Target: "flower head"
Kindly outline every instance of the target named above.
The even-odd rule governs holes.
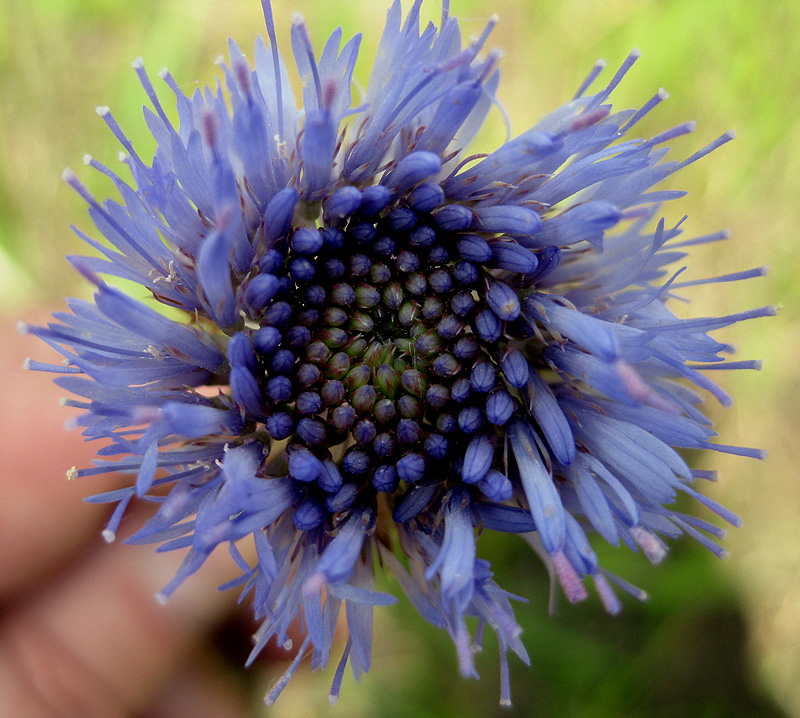
[[[78,232],[101,256],[71,258],[77,269],[97,287],[93,302],[73,300],[50,326],[27,328],[63,354],[64,367],[30,362],[29,367],[61,373],[55,382],[76,395],[85,437],[106,440],[93,468],[72,470],[78,476],[121,470],[135,474],[135,485],[90,499],[117,504],[103,535],[112,541],[127,505],[136,496],[159,502],[159,509],[129,541],[189,550],[181,567],[160,595],[166,599],[223,544],[243,571],[239,581],[261,621],[253,657],[272,639],[286,643],[290,626],[302,614],[305,637],[296,659],[266,699],[273,702],[308,652],[315,668],[329,663],[339,612],[345,610],[348,636],[330,694],[336,698],[347,661],[356,675],[369,669],[373,608],[396,600],[375,590],[375,567],[386,566],[423,617],[452,636],[463,676],[475,674],[467,615],[496,631],[503,663],[501,701],[510,701],[505,654],[509,649],[528,661],[509,598],[476,550],[477,529],[525,534],[551,566],[570,602],[584,599],[592,582],[609,613],[621,609],[611,584],[638,597],[643,593],[600,567],[587,535],[640,550],[655,564],[666,554],[663,540],[686,532],[720,555],[721,529],[671,508],[679,493],[689,494],[735,525],[738,518],[693,488],[710,473],[691,469],[675,448],[704,448],[759,458],[760,451],[715,443],[695,388],[731,403],[704,370],[758,367],[755,361],[723,362],[730,347],[711,338],[710,331],[774,312],[768,307],[717,318],[678,319],[668,301],[690,284],[668,269],[693,244],[723,239],[723,233],[686,240],[659,215],[660,204],[682,194],[654,186],[732,138],[728,133],[682,162],[667,159],[667,142],[692,130],[687,123],[645,140],[633,136],[638,121],[665,97],[661,91],[637,110],[612,111],[609,96],[639,55],[633,52],[604,88],[588,93],[602,66],[596,66],[574,99],[490,154],[468,154],[468,144],[496,100],[498,54],[484,50],[494,19],[476,41],[462,48],[457,23],[444,4],[440,27],[419,28],[419,0],[403,21],[399,1],[391,6],[364,99],[354,108],[351,86],[360,37],[341,45],[338,30],[317,56],[301,19],[291,27],[292,50],[303,85],[302,109],[297,109],[266,0],[269,47],[259,38],[253,68],[232,42],[223,87],[185,94],[167,70],[160,75],[176,96],[178,123],[170,121],[140,60],[133,64],[153,107],[144,112],[158,148],[150,164],[138,155],[106,107],[98,112],[125,148],[131,184],[91,157],[86,162],[112,180],[122,200],[97,202],[71,171],[64,178],[87,202],[104,244]],[[103,275],[136,281],[169,311],[133,299],[106,282]],[[252,566],[235,546],[245,538],[254,541],[258,560]],[[737,281],[763,273],[756,269],[705,281]]]

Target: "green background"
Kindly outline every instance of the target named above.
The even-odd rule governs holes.
[[[461,18],[464,36],[478,35],[490,13],[501,19],[488,45],[503,49],[501,99],[516,135],[571,95],[597,58],[607,59],[606,80],[633,46],[644,54],[612,98],[618,107],[640,105],[661,86],[672,96],[643,122],[639,131],[651,134],[690,119],[697,120],[697,132],[674,143],[675,157],[685,157],[726,130],[734,128],[739,138],[669,181],[670,188],[690,190],[689,197],[662,208],[669,225],[688,213],[687,233],[699,235],[730,227],[732,240],[696,251],[687,274],[691,279],[769,264],[768,278],[691,290],[692,308],[678,307],[683,316],[724,314],[774,302],[783,308],[777,317],[736,326],[718,335],[740,347],[741,358],[764,358],[764,371],[723,375],[723,384],[738,400],[732,410],[711,409],[724,442],[766,448],[770,458],[764,463],[718,455],[696,456],[697,465],[719,469],[722,480],[708,491],[744,517],[744,525],[724,542],[732,557],[721,563],[687,540],[676,544],[665,564],[656,569],[624,551],[600,551],[604,564],[645,589],[652,598],[642,606],[626,598],[623,616],[610,619],[591,601],[579,607],[560,605],[556,617],[547,616],[548,579],[535,556],[515,537],[483,538],[480,544],[503,586],[532,600],[517,610],[533,665],[529,670],[511,657],[514,709],[499,709],[496,649],[491,637],[476,664],[482,681],[460,681],[449,639],[418,619],[406,605],[377,611],[374,670],[356,686],[347,678],[339,705],[329,708],[326,696],[332,673],[300,671],[270,714],[277,716],[439,716],[472,715],[557,716],[800,716],[800,487],[797,452],[798,402],[798,197],[800,193],[800,8],[796,2],[717,0],[565,0],[554,2],[452,0],[452,12]],[[69,165],[101,197],[111,188],[81,164],[85,151],[113,166],[119,147],[93,108],[107,104],[145,159],[154,149],[140,113],[144,97],[129,62],[142,55],[152,77],[165,65],[187,92],[215,78],[214,58],[226,53],[226,37],[232,36],[250,58],[255,35],[265,31],[257,0],[28,0],[24,3],[2,0],[0,16],[0,318],[23,318],[40,306],[59,307],[62,294],[87,294],[62,257],[83,250],[68,224],[90,229],[83,204],[59,179]],[[387,0],[274,2],[280,44],[289,63],[288,27],[295,12],[303,12],[318,48],[336,26],[365,35],[356,77],[365,82],[383,22]],[[474,151],[490,150],[503,139],[503,124],[495,112]],[[250,679],[259,693],[281,670],[276,667]],[[441,6],[428,0],[425,17],[436,20]]]

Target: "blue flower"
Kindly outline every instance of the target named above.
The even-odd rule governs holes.
[[[736,526],[738,518],[694,488],[712,472],[691,470],[676,448],[707,449],[760,458],[759,450],[717,444],[695,389],[731,403],[705,370],[758,368],[758,361],[723,361],[731,347],[712,338],[711,331],[775,312],[771,306],[721,317],[679,319],[668,302],[686,285],[668,265],[683,259],[687,247],[724,238],[724,232],[688,240],[659,216],[660,206],[682,193],[656,188],[662,180],[732,139],[728,133],[682,162],[667,159],[667,143],[693,129],[686,123],[647,140],[633,136],[637,123],[665,97],[660,92],[637,110],[612,111],[608,97],[638,57],[634,51],[604,88],[588,93],[602,66],[596,66],[574,99],[490,154],[467,154],[469,142],[496,101],[498,53],[483,51],[494,20],[474,43],[462,48],[458,25],[444,1],[440,27],[419,28],[419,0],[403,21],[399,1],[391,6],[363,103],[354,108],[351,87],[360,36],[342,44],[337,30],[317,56],[301,19],[292,26],[291,43],[304,91],[299,111],[279,52],[268,0],[263,0],[270,48],[258,39],[253,68],[232,42],[223,87],[186,94],[166,70],[160,76],[176,96],[178,124],[171,123],[140,60],[133,64],[152,106],[144,115],[158,146],[150,164],[138,155],[106,107],[98,111],[125,149],[130,184],[92,157],[86,162],[111,180],[122,199],[97,202],[70,170],[63,177],[86,201],[103,243],[81,233],[97,254],[71,261],[96,288],[94,301],[75,300],[46,327],[27,327],[64,356],[64,367],[30,361],[30,368],[60,373],[55,382],[75,395],[85,438],[105,441],[93,468],[71,470],[76,477],[118,470],[136,475],[132,486],[90,499],[117,504],[103,535],[111,541],[134,495],[159,502],[157,513],[127,541],[187,550],[186,560],[161,595],[165,599],[221,545],[227,546],[243,573],[238,581],[260,620],[253,657],[273,638],[282,644],[300,613],[306,634],[297,657],[266,699],[273,702],[307,653],[315,667],[329,663],[339,612],[345,611],[348,636],[330,694],[335,701],[347,662],[356,676],[370,669],[372,610],[397,599],[375,589],[375,566],[386,566],[424,618],[453,636],[461,674],[474,676],[473,652],[487,623],[497,634],[502,662],[501,703],[510,702],[506,654],[509,649],[528,662],[509,598],[477,553],[476,534],[482,530],[519,533],[535,544],[572,602],[583,599],[591,582],[610,614],[622,607],[611,584],[639,598],[643,593],[599,566],[588,535],[641,551],[655,564],[666,554],[664,540],[687,532],[720,556],[720,528],[672,509],[680,492],[693,497]],[[104,276],[134,281],[151,294],[156,303],[136,301],[104,281]],[[251,566],[235,546],[242,538],[254,541],[258,560]],[[757,269],[705,280],[734,283],[764,273]],[[475,637],[467,629],[466,617],[478,619]]]

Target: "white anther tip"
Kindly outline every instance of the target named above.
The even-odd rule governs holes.
[[[138,57],[131,63],[133,68],[138,69],[143,69],[144,67],[144,63],[142,57]]]
[[[102,117],[104,117],[110,114],[110,108],[107,106],[98,106],[96,109],[97,114]]]

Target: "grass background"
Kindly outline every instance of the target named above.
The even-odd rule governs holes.
[[[741,347],[741,358],[764,358],[764,371],[723,375],[724,385],[738,400],[731,411],[712,409],[724,442],[764,447],[770,453],[766,463],[717,455],[697,456],[697,464],[719,469],[722,481],[709,490],[746,521],[725,543],[732,557],[721,563],[686,540],[675,546],[665,565],[653,570],[638,556],[602,550],[604,564],[646,589],[653,598],[643,606],[627,600],[623,617],[607,619],[596,605],[562,606],[554,619],[546,615],[547,577],[526,548],[510,537],[480,542],[504,587],[532,598],[518,613],[534,667],[527,669],[512,658],[513,710],[497,708],[497,667],[492,640],[478,662],[481,682],[459,680],[449,639],[414,616],[408,606],[379,611],[375,637],[375,668],[356,688],[346,679],[341,704],[329,709],[326,697],[331,674],[299,672],[271,715],[407,716],[503,715],[526,716],[800,716],[800,480],[797,451],[799,322],[800,70],[800,5],[766,0],[540,0],[452,0],[466,36],[477,35],[491,12],[501,19],[489,45],[504,49],[500,98],[517,134],[570,96],[598,57],[608,60],[607,79],[633,46],[644,55],[612,97],[617,106],[638,106],[662,86],[672,94],[639,128],[649,134],[692,118],[698,121],[697,133],[674,143],[675,156],[683,157],[732,127],[739,138],[669,181],[671,187],[690,190],[689,197],[662,208],[669,224],[688,213],[687,232],[697,236],[729,226],[732,240],[696,251],[687,274],[694,278],[769,264],[769,278],[694,290],[688,315],[724,314],[771,302],[783,306],[779,316],[726,329],[724,339]],[[145,159],[154,149],[140,113],[144,97],[129,62],[141,55],[153,77],[165,65],[188,92],[216,78],[213,59],[226,52],[227,36],[233,37],[251,58],[254,36],[265,31],[257,0],[28,0],[24,3],[1,0],[0,19],[0,317],[24,317],[42,304],[57,308],[64,293],[87,294],[62,257],[83,250],[67,226],[90,227],[82,203],[58,178],[68,165],[101,197],[111,190],[102,179],[81,167],[85,151],[112,165],[119,147],[93,108],[108,104]],[[357,77],[365,83],[388,0],[274,1],[283,53],[289,58],[288,27],[294,12],[303,12],[318,48],[336,26],[365,33]],[[495,114],[477,144],[492,148],[503,139],[502,122]],[[424,15],[436,21],[441,5],[427,0]]]

